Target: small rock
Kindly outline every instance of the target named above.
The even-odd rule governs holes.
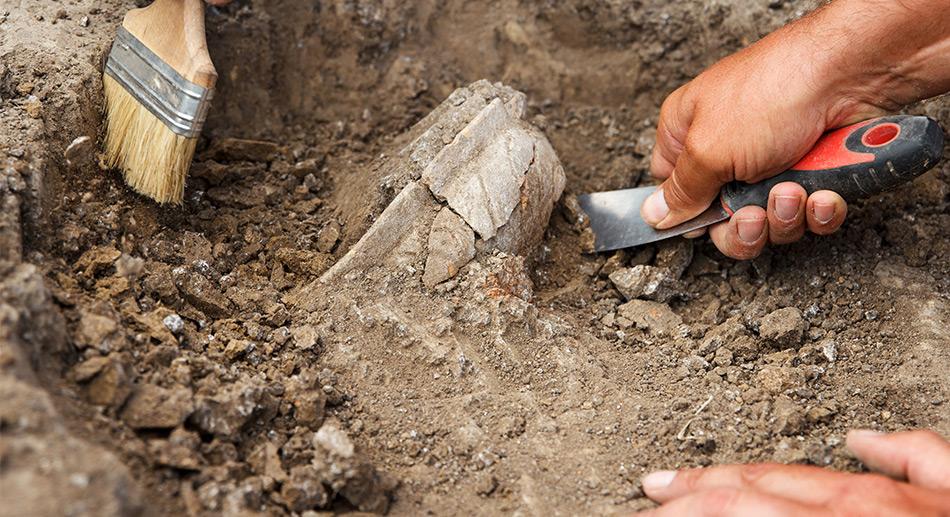
[[[277,447],[273,443],[265,442],[256,448],[248,458],[248,462],[256,474],[263,476],[267,476],[281,483],[287,479],[287,475],[282,466],[280,454]]]
[[[773,415],[775,419],[774,428],[776,432],[785,435],[790,435],[797,434],[803,431],[805,424],[805,416],[799,404],[796,403],[786,396],[780,396],[775,401],[773,405]]]
[[[704,356],[717,351],[720,347],[734,343],[741,337],[747,335],[746,327],[742,324],[740,316],[735,316],[712,329],[707,332],[701,343],[697,353]]]
[[[340,225],[336,221],[332,221],[322,228],[319,232],[317,236],[316,246],[318,250],[323,253],[330,253],[336,245],[339,239],[341,231]]]
[[[115,408],[121,407],[132,392],[132,383],[125,367],[120,361],[109,359],[107,362],[86,386],[86,397],[92,404]]]
[[[63,153],[68,167],[75,167],[91,161],[95,150],[95,144],[91,137],[87,136],[81,136],[74,139],[67,147]]]
[[[806,418],[808,422],[814,424],[821,423],[825,423],[831,420],[837,411],[833,403],[827,402],[823,404],[809,409],[806,413]]]
[[[293,339],[295,348],[302,350],[309,350],[319,344],[320,340],[319,331],[312,325],[301,325],[290,328],[290,333]]]
[[[144,270],[145,261],[141,258],[131,256],[123,253],[115,262],[116,273],[118,276],[132,280],[138,278]]]
[[[303,465],[292,468],[289,479],[284,483],[280,494],[287,508],[293,512],[300,513],[309,510],[325,506],[330,498],[322,483],[320,474],[314,466],[308,465]]]
[[[24,108],[28,116],[34,119],[39,119],[42,115],[42,110],[43,106],[41,101],[37,97],[33,95],[29,95],[29,96],[24,104]]]
[[[176,335],[180,335],[184,329],[184,321],[178,314],[172,313],[163,318],[162,323],[169,331]]]
[[[713,363],[718,366],[728,366],[732,365],[733,361],[733,353],[729,348],[721,347],[716,350],[714,358]]]
[[[755,385],[772,394],[778,394],[784,391],[801,385],[804,381],[804,373],[800,370],[796,368],[779,366],[767,365],[758,372],[755,377]]]
[[[256,422],[266,423],[273,419],[277,412],[277,400],[263,386],[242,382],[238,382],[218,391],[212,396],[200,396],[195,405],[195,409],[189,420],[197,429],[225,440],[232,440],[246,426]]]
[[[231,302],[217,289],[207,277],[184,268],[177,268],[173,273],[175,277],[175,284],[187,302],[206,315],[213,318],[224,318],[230,315]]]
[[[84,382],[89,380],[101,371],[105,365],[109,362],[109,358],[102,356],[95,356],[74,366],[70,373],[70,377],[77,382]]]
[[[665,268],[670,271],[671,277],[678,280],[689,267],[693,259],[694,250],[693,245],[693,240],[682,238],[664,240],[659,243],[659,248],[656,255],[655,266],[661,268]]]
[[[803,317],[801,311],[794,307],[786,307],[772,312],[761,319],[759,325],[759,335],[779,347],[797,347],[801,342],[805,328]]]
[[[837,358],[837,343],[833,340],[829,339],[824,341],[820,344],[822,353],[828,362],[835,362]]]
[[[178,427],[192,411],[194,407],[190,390],[182,387],[167,389],[151,384],[144,384],[137,388],[123,409],[121,417],[132,429],[161,429]]]
[[[314,443],[320,446],[326,451],[340,458],[348,459],[353,457],[355,452],[354,446],[345,432],[335,425],[328,423],[321,427],[314,437]]]
[[[663,303],[680,294],[680,288],[668,269],[643,265],[639,265],[631,268],[620,268],[609,275],[610,280],[626,300],[641,299],[647,299]]]
[[[702,357],[695,355],[690,355],[683,359],[683,364],[691,374],[695,374],[705,372],[710,366],[708,362]]]
[[[482,472],[477,475],[475,481],[475,491],[480,495],[487,496],[494,492],[498,485],[497,479],[494,476],[487,472]]]
[[[110,317],[90,312],[84,310],[80,312],[80,319],[75,338],[75,344],[80,348],[93,347],[102,351],[107,352],[115,348],[119,341],[123,340],[118,323]]]
[[[198,450],[200,443],[200,437],[195,433],[177,427],[171,434],[167,440],[152,440],[148,442],[148,451],[157,464],[183,470],[198,471],[201,467],[201,462]]]
[[[640,300],[632,300],[620,306],[617,311],[619,316],[631,322],[637,327],[658,335],[672,335],[682,322],[682,318],[671,310],[668,305],[656,302]]]

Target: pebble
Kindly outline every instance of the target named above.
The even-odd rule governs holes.
[[[805,328],[805,324],[800,310],[794,307],[785,307],[772,312],[762,318],[759,323],[759,333],[761,337],[780,347],[796,347],[801,343]]]
[[[162,321],[163,325],[171,332],[176,335],[180,335],[184,329],[184,322],[182,318],[177,314],[173,313],[165,317]]]
[[[620,268],[610,274],[609,278],[614,285],[627,300],[644,299],[664,303],[681,294],[680,287],[669,269],[643,265],[639,265],[631,268]]]

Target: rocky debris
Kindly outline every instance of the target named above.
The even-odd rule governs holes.
[[[0,444],[0,472],[0,513],[7,515],[92,515],[114,517],[142,514],[144,507],[140,491],[127,469],[111,452],[75,437],[67,432],[69,428],[55,409],[47,393],[42,389],[5,372],[0,374],[0,420],[3,424],[3,438]],[[6,340],[0,334],[0,350],[19,345]],[[29,373],[23,370],[18,376],[29,377]]]
[[[74,370],[77,381],[86,383],[85,392],[87,400],[93,404],[115,408],[121,407],[132,392],[132,380],[125,365],[115,358],[101,356],[90,359],[79,365]]]
[[[534,291],[534,285],[527,270],[527,266],[524,258],[520,256],[513,256],[503,253],[488,257],[485,261],[485,267],[479,269],[475,283],[481,292],[492,298],[498,299],[513,296],[529,302],[532,298]]]
[[[331,221],[318,232],[316,243],[317,250],[323,253],[328,253],[332,252],[340,238],[341,232],[341,226],[335,221]]]
[[[87,278],[92,278],[112,266],[115,261],[122,255],[115,247],[110,245],[97,247],[87,250],[76,262],[73,268],[80,272]]]
[[[289,330],[291,336],[295,347],[300,350],[310,350],[319,344],[320,340],[319,330],[312,325],[306,324],[292,327]]]
[[[256,422],[267,423],[277,415],[277,400],[263,385],[240,381],[224,387],[220,387],[214,390],[214,394],[198,396],[196,400],[194,410],[189,420],[198,430],[225,440],[233,440],[243,428]]]
[[[313,430],[319,429],[324,420],[327,397],[322,384],[315,374],[310,371],[306,371],[291,378],[287,384],[284,396],[285,400],[290,400],[294,409],[294,417],[298,424],[308,427]]]
[[[95,153],[95,142],[90,136],[81,136],[74,139],[66,148],[64,152],[64,157],[68,167],[76,167],[82,164],[88,163],[92,163],[92,159]]]
[[[123,253],[115,262],[116,274],[121,277],[126,278],[130,280],[134,280],[140,277],[144,271],[145,263],[144,259],[138,257],[134,257]]]
[[[179,335],[183,332],[184,328],[184,322],[182,318],[177,314],[173,313],[166,316],[162,319],[162,323],[166,329],[172,333],[172,334]]]
[[[801,406],[786,396],[780,396],[773,402],[774,431],[784,435],[790,435],[797,434],[803,431],[805,424],[805,414]]]
[[[122,410],[121,417],[132,429],[170,429],[179,426],[193,410],[192,393],[187,389],[180,386],[165,388],[152,384],[145,384],[137,387]]]
[[[743,324],[741,316],[736,316],[727,320],[721,324],[706,332],[704,337],[697,352],[704,356],[716,352],[720,347],[730,345],[741,339],[749,336],[748,332]]]
[[[779,394],[785,391],[803,385],[805,378],[804,373],[800,369],[788,366],[766,365],[755,375],[755,385],[761,388],[771,394]]]
[[[636,327],[658,335],[673,335],[676,330],[682,323],[682,318],[671,310],[669,306],[663,303],[634,299],[618,307],[617,314],[620,318],[624,318]]]
[[[644,299],[665,303],[681,293],[681,288],[668,269],[643,265],[639,265],[631,268],[620,268],[609,275],[609,279],[627,300]]]
[[[291,511],[299,513],[325,506],[329,499],[329,495],[323,485],[320,473],[313,465],[303,465],[292,468],[288,479],[283,483],[280,494],[285,506]]]
[[[287,474],[284,470],[281,463],[280,453],[277,446],[270,442],[264,442],[255,449],[248,458],[248,462],[255,473],[261,476],[265,476],[270,478],[277,482],[282,483],[287,479]]]
[[[206,315],[213,318],[225,318],[229,316],[232,304],[206,276],[188,268],[180,267],[173,271],[176,286],[185,300],[194,307]]]
[[[655,267],[668,269],[671,277],[677,280],[681,278],[692,262],[694,253],[693,240],[682,238],[674,238],[659,242],[655,260]]]
[[[471,261],[475,256],[475,235],[471,227],[466,223],[448,207],[444,207],[437,214],[431,228],[428,243],[428,254],[422,280],[425,285],[430,288],[437,284],[455,276],[461,267]]]
[[[149,454],[157,464],[182,470],[199,471],[203,465],[198,450],[201,443],[200,437],[196,433],[176,427],[167,440],[162,439],[150,440],[147,446]]]
[[[794,307],[786,307],[772,312],[761,319],[759,325],[759,335],[770,342],[779,347],[797,347],[801,342],[805,329],[805,324],[801,311]]]
[[[357,454],[354,446],[347,435],[341,430],[336,422],[328,422],[314,435],[313,442],[318,448],[319,452],[314,455],[313,464],[320,473],[323,483],[342,496],[361,511],[382,514],[388,510],[390,496],[396,484],[386,476],[380,474]]]
[[[121,348],[121,344],[125,339],[118,323],[111,317],[84,310],[80,312],[80,318],[74,338],[75,345],[80,349],[91,347],[106,353],[117,348]]]
[[[202,159],[208,159],[220,162],[249,161],[254,162],[265,162],[272,161],[278,157],[281,152],[280,148],[276,143],[267,141],[233,138],[216,138],[202,155]]]

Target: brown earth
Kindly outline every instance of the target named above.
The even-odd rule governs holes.
[[[850,207],[849,221],[837,235],[778,248],[749,263],[725,259],[707,242],[676,241],[606,256],[583,255],[571,211],[571,194],[636,185],[645,178],[658,106],[666,94],[710,63],[814,7],[810,2],[725,0],[698,2],[343,1],[242,1],[208,12],[209,45],[222,79],[181,207],[160,207],[128,191],[115,171],[99,171],[92,153],[65,149],[78,136],[102,136],[100,66],[121,16],[133,1],[45,0],[0,5],[0,393],[0,513],[102,515],[389,511],[395,514],[617,514],[650,506],[637,483],[651,469],[751,461],[801,462],[852,470],[862,468],[841,445],[848,428],[891,430],[926,427],[950,436],[950,161],[898,191]],[[359,239],[396,193],[373,168],[407,142],[406,132],[457,88],[486,77],[527,93],[527,120],[546,133],[564,166],[568,183],[540,247],[523,259],[483,252],[454,279],[431,291],[420,284],[421,271],[376,269],[325,284],[317,281]],[[626,301],[607,276],[621,267],[642,264],[666,268],[673,277],[669,302]],[[912,108],[950,126],[950,104],[944,98]]]

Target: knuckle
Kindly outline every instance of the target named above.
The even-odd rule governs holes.
[[[774,472],[777,467],[775,464],[746,464],[741,466],[739,470],[739,476],[742,483],[748,485],[754,485],[758,483],[761,478],[772,472]]]

